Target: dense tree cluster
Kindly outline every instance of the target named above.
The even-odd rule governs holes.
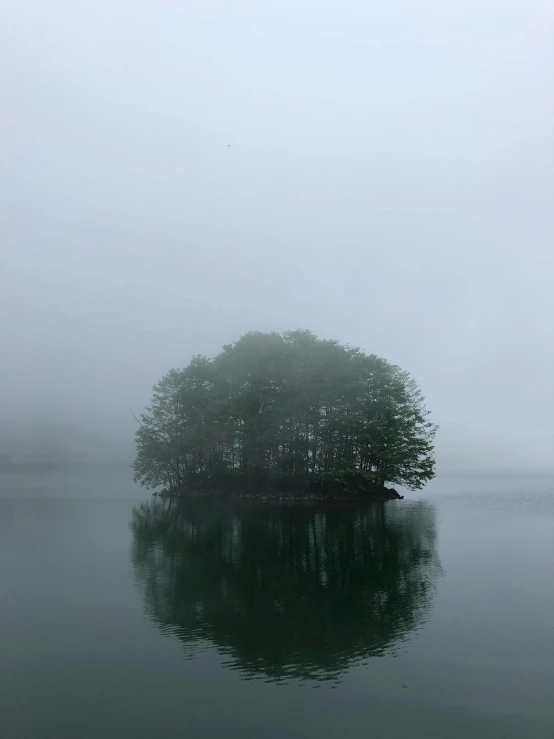
[[[421,393],[413,379],[406,372],[380,358],[329,340],[321,340],[306,330],[283,333],[248,333],[213,359],[196,356],[184,370],[171,370],[154,388],[152,404],[141,417],[137,435],[137,455],[134,465],[135,479],[147,487],[166,486],[169,490],[223,488],[317,492],[347,492],[394,482],[416,490],[434,475],[433,442],[436,427],[429,421]]]

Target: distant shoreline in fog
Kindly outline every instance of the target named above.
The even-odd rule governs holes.
[[[131,475],[131,459],[119,460],[96,460],[69,462],[0,462],[0,474],[46,473],[55,472],[73,471],[87,469],[116,469],[128,468]],[[434,480],[449,479],[505,478],[534,479],[554,477],[554,468],[549,469],[519,469],[509,470],[503,469],[463,470],[449,469],[443,470],[439,469]]]
[[[131,460],[117,460],[103,461],[89,460],[91,461],[67,462],[4,462],[0,463],[0,474],[25,473],[33,472],[38,473],[44,473],[70,471],[95,468],[93,469],[126,468],[131,469]]]
[[[554,477],[554,469],[510,469],[456,470],[438,470],[435,479],[470,478],[535,478]]]

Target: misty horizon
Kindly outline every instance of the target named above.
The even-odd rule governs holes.
[[[275,331],[303,328],[378,355],[412,373],[440,430],[436,440],[437,472],[552,469],[554,401],[551,376],[554,359],[552,276],[554,120],[551,5],[539,0],[525,4],[489,0],[468,12],[464,3],[427,2],[424,8],[402,1],[378,9],[350,0],[338,9],[330,3],[256,5],[248,2],[116,2],[32,0],[4,5],[0,81],[7,103],[3,131],[0,362],[0,452],[19,458],[55,455],[82,461],[132,461],[137,416],[149,403],[153,386],[169,369],[185,366],[194,354],[212,356],[250,330]]]

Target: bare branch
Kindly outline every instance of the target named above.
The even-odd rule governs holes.
[[[133,417],[138,424],[142,427],[143,427],[143,425],[139,419],[137,417],[131,409],[130,412]]]

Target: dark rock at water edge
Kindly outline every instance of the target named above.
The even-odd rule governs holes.
[[[349,502],[400,500],[405,498],[393,488],[380,487],[369,491],[365,490],[357,493],[320,495],[309,495],[295,494],[291,495],[252,493],[219,494],[215,491],[208,492],[204,491],[178,490],[170,490],[164,489],[158,492],[154,492],[153,496],[168,498],[217,498],[268,501],[283,501],[292,502],[299,501],[308,502],[312,501],[317,502],[334,501]]]

